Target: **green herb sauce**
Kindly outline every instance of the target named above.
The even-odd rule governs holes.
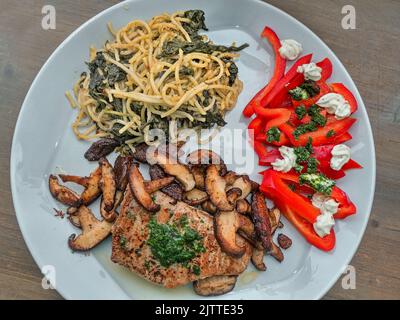
[[[168,267],[175,263],[186,265],[194,258],[201,253],[205,252],[205,250],[202,237],[195,230],[190,227],[186,216],[184,216],[176,223],[159,224],[154,218],[149,222],[150,235],[147,242],[151,249],[153,255],[160,263],[164,267]]]
[[[328,178],[321,174],[311,173],[305,173],[300,175],[299,180],[300,184],[305,184],[309,186],[318,192],[326,195],[330,195],[332,191],[332,189],[335,185],[335,181],[332,180]]]

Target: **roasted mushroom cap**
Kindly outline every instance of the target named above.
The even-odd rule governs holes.
[[[67,218],[73,226],[78,227],[76,228],[81,228],[80,221],[79,222],[79,217],[77,214],[79,210],[79,208],[75,207],[69,207],[67,210],[68,218]]]
[[[217,211],[217,207],[209,200],[205,201],[205,202],[201,204],[202,209],[207,212],[211,214],[212,215],[214,215]]]
[[[123,156],[119,155],[116,159],[114,163],[114,169],[116,185],[117,189],[121,191],[125,191],[127,185],[129,180],[129,173],[130,167],[133,161],[133,160],[132,156]]]
[[[204,296],[216,296],[228,293],[228,292],[232,291],[236,284],[237,276],[230,276],[223,275],[221,276],[215,276],[195,281],[193,284],[194,291],[199,295]]]
[[[226,182],[227,186],[231,186],[239,177],[239,176],[236,172],[232,171],[229,171],[223,176]]]
[[[192,152],[188,155],[186,159],[187,163],[193,166],[197,166],[204,165],[206,166],[212,164],[216,165],[221,175],[225,175],[227,171],[226,165],[220,156],[214,152],[210,150],[206,149],[199,149],[197,150]]]
[[[72,182],[80,185],[85,188],[81,195],[82,204],[88,205],[94,201],[100,196],[101,192],[100,182],[102,177],[101,167],[99,166],[91,173],[89,177],[83,177],[71,175],[67,175],[61,174],[59,176],[63,182]]]
[[[151,161],[161,166],[167,175],[173,176],[181,183],[185,191],[191,191],[195,186],[195,182],[194,178],[192,174],[189,170],[187,166],[172,160],[166,155],[161,152],[155,151],[149,155]]]
[[[265,250],[263,249],[254,248],[252,254],[251,260],[254,266],[260,271],[266,271],[267,268],[264,262],[264,256]]]
[[[280,248],[272,241],[271,242],[271,249],[272,250],[268,251],[268,254],[274,257],[278,262],[282,262],[284,260],[284,256]]]
[[[173,181],[172,183],[162,189],[162,193],[163,192],[174,199],[180,201],[183,199],[183,195],[184,191],[180,183]],[[150,176],[152,180],[155,180],[168,177],[165,173],[163,169],[158,165],[151,165],[149,171]]]
[[[214,217],[215,235],[218,242],[221,247],[222,251],[234,257],[240,258],[245,252],[246,248],[245,246],[241,246],[236,243],[236,233],[239,228],[240,221],[239,223],[238,215],[236,211],[232,210],[233,211],[220,211],[216,213]]]
[[[255,227],[256,232],[263,246],[267,251],[271,250],[272,242],[272,236],[270,223],[268,211],[266,204],[264,195],[258,191],[253,193],[252,202],[251,206],[252,206],[251,216]]]
[[[247,200],[245,199],[238,199],[236,203],[236,209],[238,213],[246,215],[251,213],[251,206]]]
[[[209,195],[212,202],[219,210],[224,211],[230,211],[234,209],[234,205],[230,204],[228,200],[227,195],[225,190],[226,184],[225,180],[220,176],[218,169],[215,165],[211,165],[207,168],[206,179],[206,190]]]
[[[101,168],[102,176],[100,185],[102,189],[103,195],[104,207],[107,211],[111,211],[113,209],[114,205],[114,200],[116,189],[115,175],[114,172],[113,168],[106,158],[102,158],[99,162]]]
[[[206,168],[202,166],[192,166],[191,169],[191,173],[193,174],[195,182],[195,186],[196,188],[201,190],[205,190],[205,172]]]
[[[169,185],[174,181],[174,177],[167,177],[163,178],[149,181],[145,181],[144,183],[146,191],[150,194],[155,192]]]
[[[234,206],[236,205],[236,202],[242,194],[242,193],[241,189],[237,188],[232,188],[227,191],[226,192],[228,202]]]
[[[75,234],[71,235],[68,240],[68,243],[71,249],[75,251],[86,251],[94,247],[106,238],[110,234],[111,230],[112,224],[104,220],[100,221],[94,216],[90,209],[85,206],[81,206],[76,214],[79,218],[79,224],[82,228],[82,232],[77,238]]]
[[[111,211],[107,211],[105,208],[104,202],[102,197],[100,204],[100,213],[103,218],[104,219],[109,222],[113,222],[116,218],[118,215],[117,209],[123,199],[123,195],[124,193],[122,191],[118,190],[115,195],[114,206],[112,210]]]
[[[160,206],[153,201],[151,196],[146,190],[143,177],[140,172],[136,164],[131,166],[129,178],[129,185],[133,194],[139,203],[148,211],[155,212],[159,210]]]
[[[146,163],[147,161],[147,152],[149,147],[146,143],[142,143],[134,147],[133,158],[137,161],[142,163]]]
[[[277,238],[279,246],[283,249],[285,250],[290,248],[292,244],[292,240],[287,236],[283,234],[278,234],[278,238]]]
[[[240,195],[239,199],[245,199],[252,191],[252,185],[250,180],[248,176],[245,175],[243,176],[238,177],[230,187],[228,187],[228,190],[234,188],[239,188],[242,192],[241,197]]]
[[[209,197],[207,193],[201,190],[195,188],[190,191],[186,192],[183,197],[183,201],[187,203],[192,206],[196,206],[201,204],[208,200]]]
[[[281,214],[280,215],[280,211],[278,208],[274,208],[270,210],[269,211],[269,217],[271,228],[271,233],[274,234],[279,225]]]
[[[76,193],[68,188],[64,186],[60,185],[57,177],[53,175],[49,175],[49,188],[51,193],[55,199],[64,204],[68,206],[76,207],[80,207],[81,201],[80,196]]]

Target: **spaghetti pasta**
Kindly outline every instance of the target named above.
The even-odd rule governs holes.
[[[149,21],[135,20],[118,30],[114,29],[110,22],[107,26],[114,39],[105,43],[101,49],[90,48],[89,73],[83,73],[74,87],[76,102],[68,92],[67,97],[71,104],[78,109],[78,114],[72,126],[74,132],[79,139],[88,140],[104,137],[113,137],[121,140],[126,151],[133,150],[135,144],[142,142],[153,143],[148,135],[150,129],[161,129],[167,134],[175,136],[170,138],[175,140],[178,132],[170,127],[171,123],[180,130],[188,128],[210,128],[225,124],[223,118],[226,111],[233,108],[242,89],[242,82],[237,78],[238,70],[234,60],[238,56],[237,52],[248,45],[237,47],[233,45],[228,47],[213,44],[207,37],[198,33],[200,29],[207,30],[204,21],[204,12],[199,9],[156,16]]]

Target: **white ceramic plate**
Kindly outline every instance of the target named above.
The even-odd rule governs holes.
[[[313,248],[286,222],[284,232],[293,239],[293,247],[285,253],[285,261],[281,264],[266,256],[268,272],[255,272],[252,266],[241,276],[234,291],[219,298],[224,299],[317,299],[323,296],[336,281],[355,253],[366,227],[372,204],[375,182],[375,154],[372,134],[366,110],[358,91],[348,73],[335,55],[318,37],[302,24],[285,13],[265,3],[248,0],[209,0],[205,1],[191,0],[137,0],[118,4],[97,15],[76,30],[58,47],[45,64],[34,81],[23,104],[15,130],[11,158],[11,181],[14,204],[19,224],[29,249],[40,268],[47,265],[54,266],[57,290],[66,298],[81,299],[185,299],[198,298],[190,286],[169,290],[156,286],[110,261],[110,240],[106,241],[92,251],[89,256],[71,252],[67,245],[67,236],[78,231],[65,220],[54,218],[53,209],[60,207],[50,195],[47,186],[48,174],[60,167],[67,172],[83,175],[87,174],[95,165],[83,159],[83,154],[90,144],[76,141],[70,126],[76,111],[69,107],[64,95],[85,68],[89,45],[99,47],[110,37],[105,24],[111,21],[115,27],[121,27],[134,18],[147,19],[160,13],[188,9],[203,9],[206,13],[206,22],[210,30],[208,36],[216,42],[225,44],[249,42],[250,46],[242,53],[238,64],[244,87],[236,108],[227,116],[228,128],[245,129],[248,121],[241,116],[241,111],[248,100],[269,80],[274,59],[272,51],[265,41],[261,43],[259,35],[265,24],[271,26],[282,39],[293,38],[303,43],[305,53],[313,52],[315,62],[326,56],[333,60],[334,72],[331,80],[345,83],[355,95],[359,104],[358,121],[351,130],[354,139],[348,144],[353,148],[353,158],[364,166],[363,170],[350,172],[339,184],[350,196],[357,206],[358,214],[338,223],[335,227],[337,238],[336,248],[328,254]],[[230,168],[245,172],[257,162],[254,158],[239,168]],[[261,180],[257,173],[261,168],[254,167],[251,175],[253,179]]]

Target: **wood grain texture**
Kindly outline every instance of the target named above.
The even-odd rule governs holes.
[[[400,202],[400,106],[400,56],[397,51],[400,46],[400,1],[382,0],[378,2],[371,0],[334,1],[330,0],[269,0],[268,2],[292,15],[316,32],[340,58],[356,83],[367,107],[375,138],[378,166],[375,200],[368,228],[358,251],[351,264],[357,269],[357,290],[342,290],[341,280],[326,294],[325,299],[400,299],[400,220],[398,215]],[[42,276],[25,245],[16,220],[11,198],[9,178],[9,158],[13,131],[21,104],[34,77],[48,57],[63,39],[86,20],[119,1],[108,0],[64,1],[23,0],[19,1],[1,0],[0,19],[0,192],[0,299],[61,299],[56,291],[42,289],[41,282]],[[57,12],[57,30],[45,31],[41,28],[41,7],[46,4],[55,5]],[[357,30],[343,30],[341,26],[341,8],[347,4],[353,4],[357,13]]]

